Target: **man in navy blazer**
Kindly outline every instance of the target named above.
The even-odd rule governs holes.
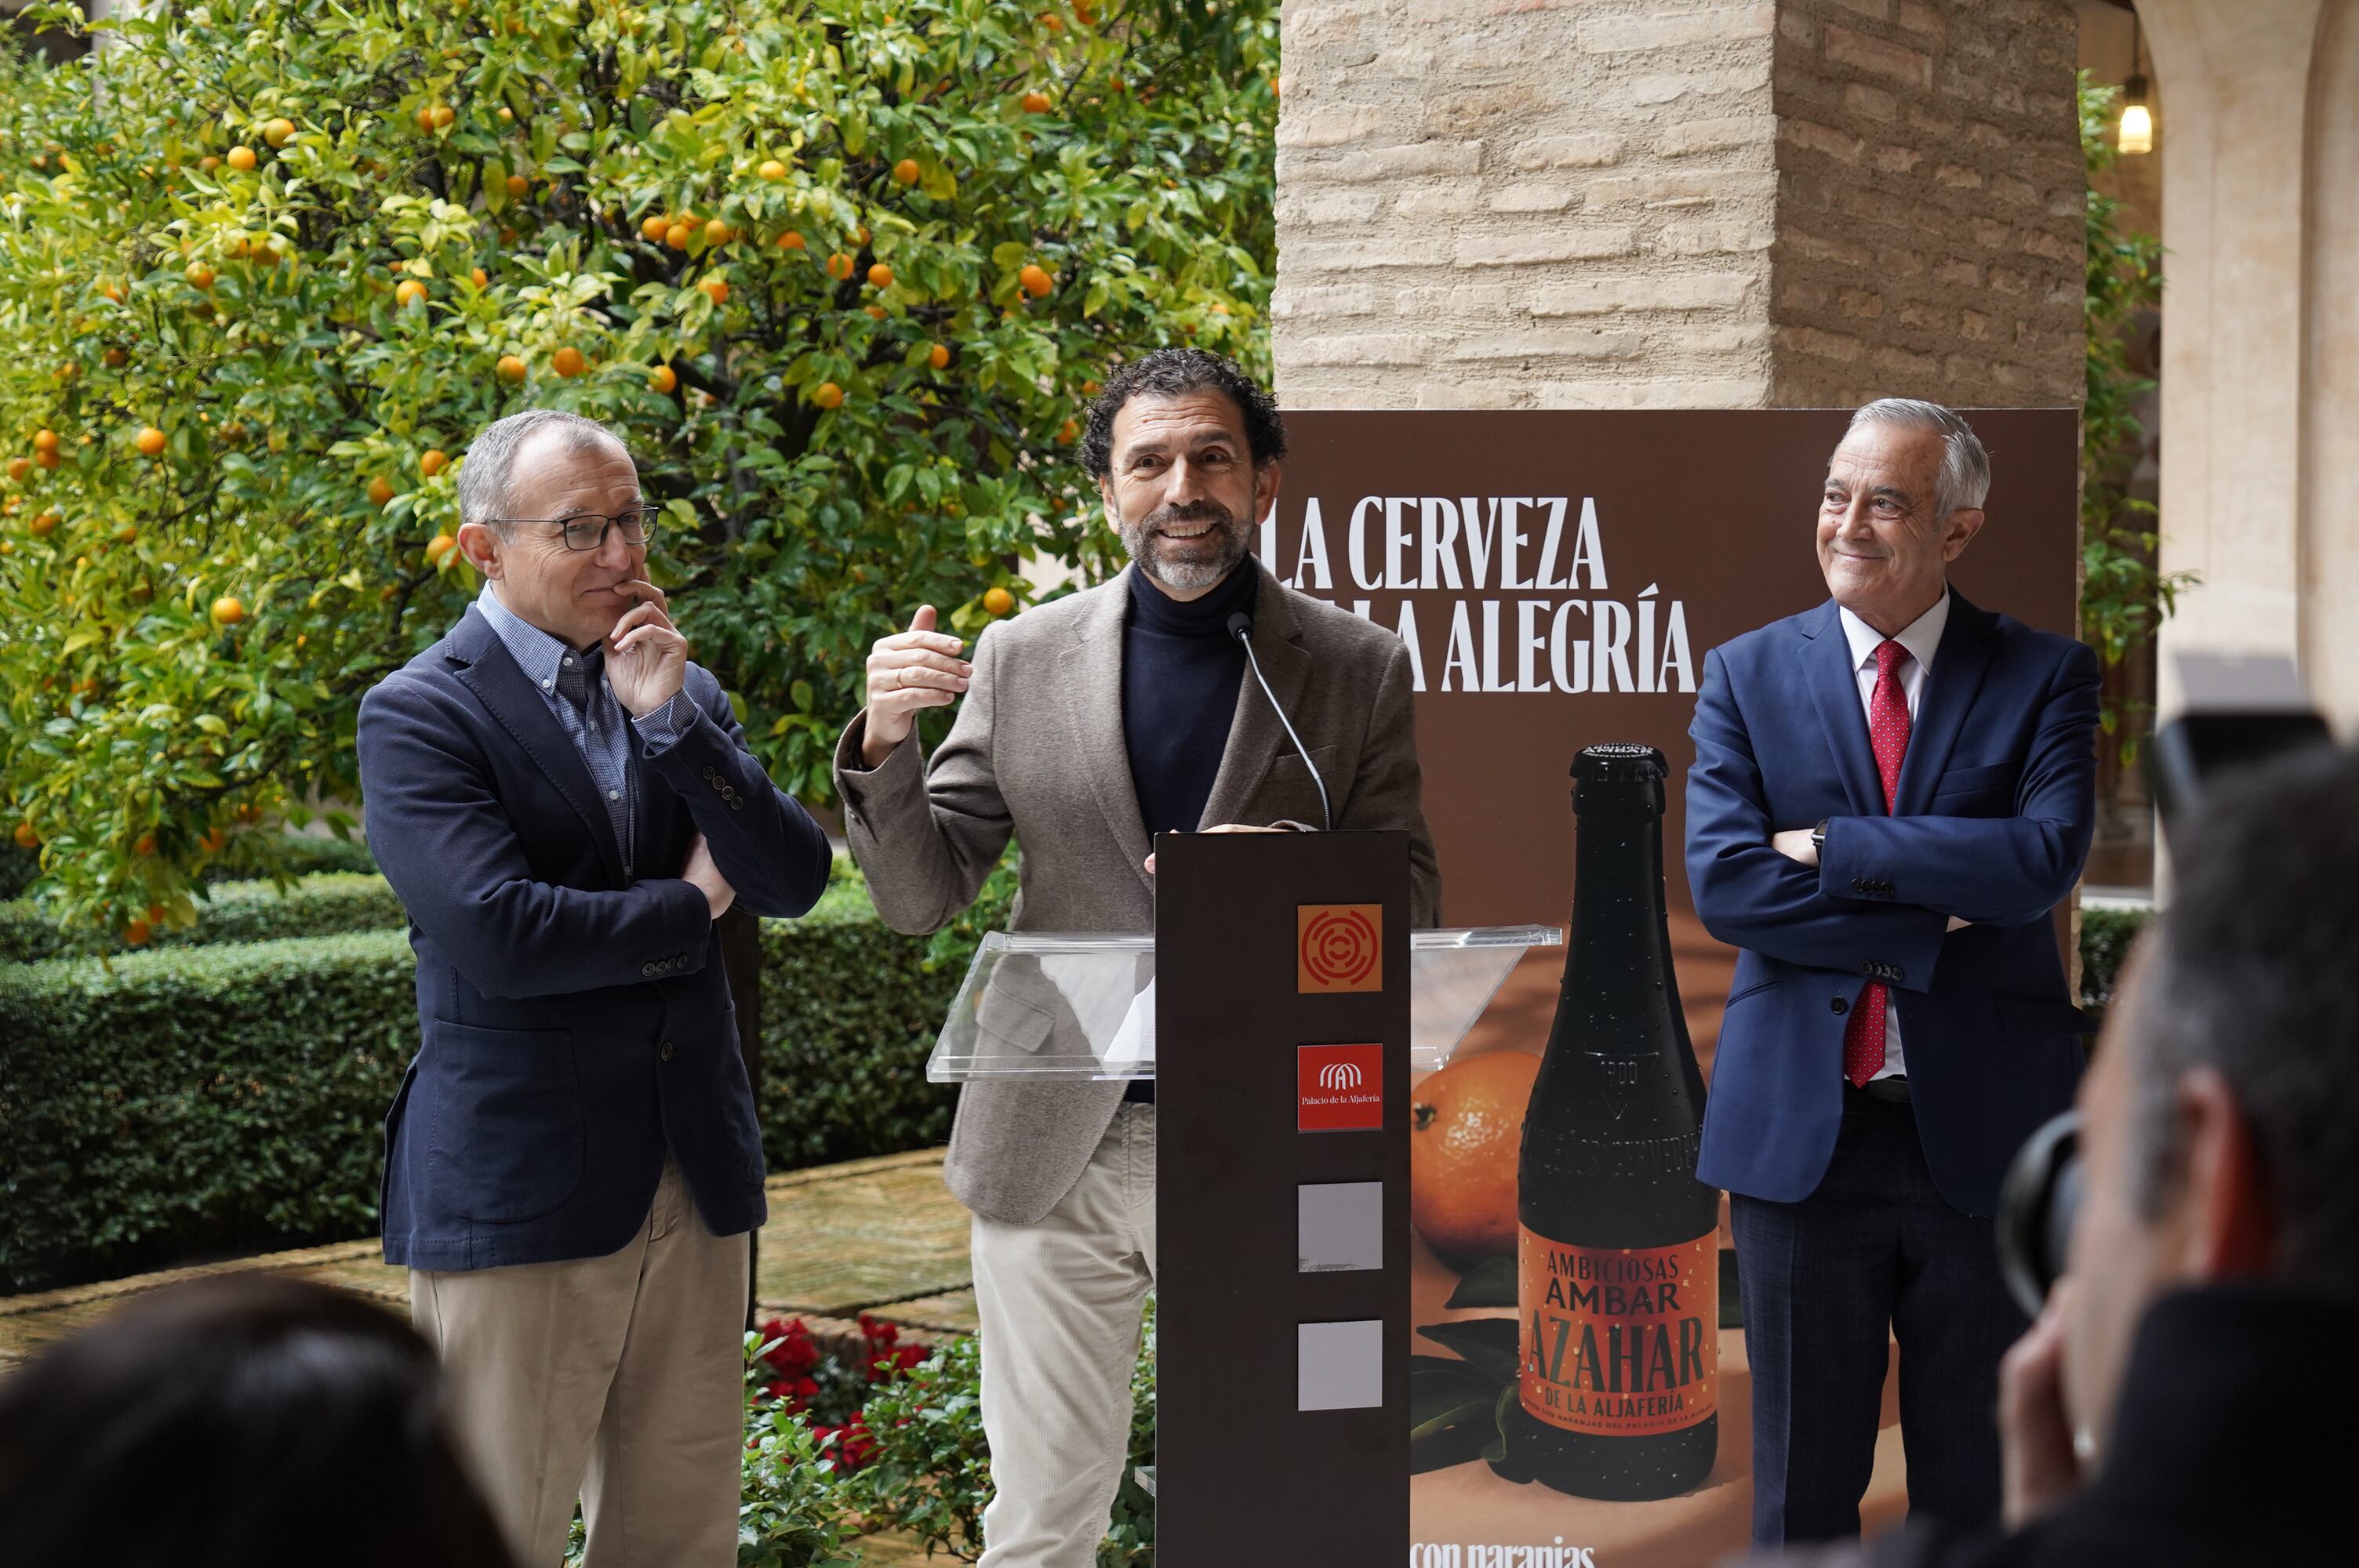
[[[692,663],[645,567],[651,514],[623,442],[592,420],[539,409],[502,418],[477,436],[461,467],[459,547],[487,583],[452,631],[366,695],[357,733],[369,843],[409,916],[422,1041],[388,1117],[382,1213],[386,1260],[409,1267],[414,1320],[445,1361],[458,1433],[521,1562],[559,1561],[580,1494],[592,1564],[734,1564],[742,1437],[742,1328],[751,1233],[766,1217],[760,1138],[713,923],[736,900],[759,915],[801,914],[826,887],[832,855],[822,829],[764,775],[715,677]]]
[[[1977,608],[1947,586],[1946,569],[1982,528],[1989,460],[1965,420],[1936,404],[1888,398],[1861,407],[1830,461],[1816,532],[1830,601],[1711,651],[1691,730],[1686,858],[1696,910],[1710,933],[1741,951],[1716,1052],[1698,1176],[1730,1192],[1753,1388],[1754,1539],[1759,1546],[1854,1535],[1873,1463],[1890,1339],[1899,1342],[1899,1401],[1911,1509],[1961,1526],[1995,1519],[2001,1483],[1994,1409],[1999,1357],[2026,1325],[2000,1282],[1991,1222],[2003,1170],[2028,1132],[2071,1103],[2084,1059],[2051,916],[2077,881],[2092,838],[2099,668],[2089,647]]]

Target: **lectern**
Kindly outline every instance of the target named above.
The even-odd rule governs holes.
[[[1157,932],[1148,935],[995,933],[985,936],[929,1063],[929,1077],[1155,1078],[1158,1108],[1158,1555],[1173,1568],[1220,1568],[1237,1562],[1399,1562],[1408,1550],[1408,1105],[1411,1073],[1440,1066],[1525,950],[1562,940],[1550,926],[1412,931],[1408,835],[1349,831],[1314,834],[1165,835],[1158,838]]]

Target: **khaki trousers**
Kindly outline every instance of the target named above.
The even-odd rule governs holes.
[[[1156,1113],[1148,1104],[1124,1103],[1074,1187],[1040,1222],[1012,1226],[975,1217],[970,1238],[981,1329],[982,1415],[991,1454],[995,1495],[984,1510],[982,1568],[1092,1568],[1127,1459],[1132,1373],[1139,1347],[1143,1303],[1156,1273]]]
[[[559,1568],[579,1495],[589,1529],[584,1568],[731,1568],[735,1563],[743,1437],[743,1337],[750,1257],[747,1236],[715,1237],[704,1228],[676,1165],[668,1160],[647,1220],[628,1245],[606,1257],[452,1272],[411,1271],[412,1321],[441,1357],[457,1438],[525,1568]]]

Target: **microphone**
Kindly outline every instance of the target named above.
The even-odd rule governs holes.
[[[1310,774],[1321,800],[1322,817],[1326,829],[1332,831],[1332,808],[1323,779],[1285,711],[1271,690],[1260,668],[1251,643],[1252,621],[1247,613],[1239,611],[1227,617],[1226,627],[1228,634],[1244,647],[1256,679]]]

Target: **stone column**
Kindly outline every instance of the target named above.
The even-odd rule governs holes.
[[[1290,0],[1284,7],[1274,347],[1280,396],[1289,407],[1767,406],[1849,404],[1904,393],[1955,403],[2077,404],[2081,389],[2082,171],[2072,97],[2074,18],[2061,0]]]
[[[2348,729],[2359,710],[2359,38],[2354,0],[2250,0],[2230,8],[2194,0],[2143,0],[2140,10],[2169,104],[2158,122],[2167,260],[2161,411],[2161,567],[2201,575],[2162,633],[2161,704],[2167,713],[2178,698],[2171,654],[2195,648],[2284,653],[2298,657],[2315,697]]]

